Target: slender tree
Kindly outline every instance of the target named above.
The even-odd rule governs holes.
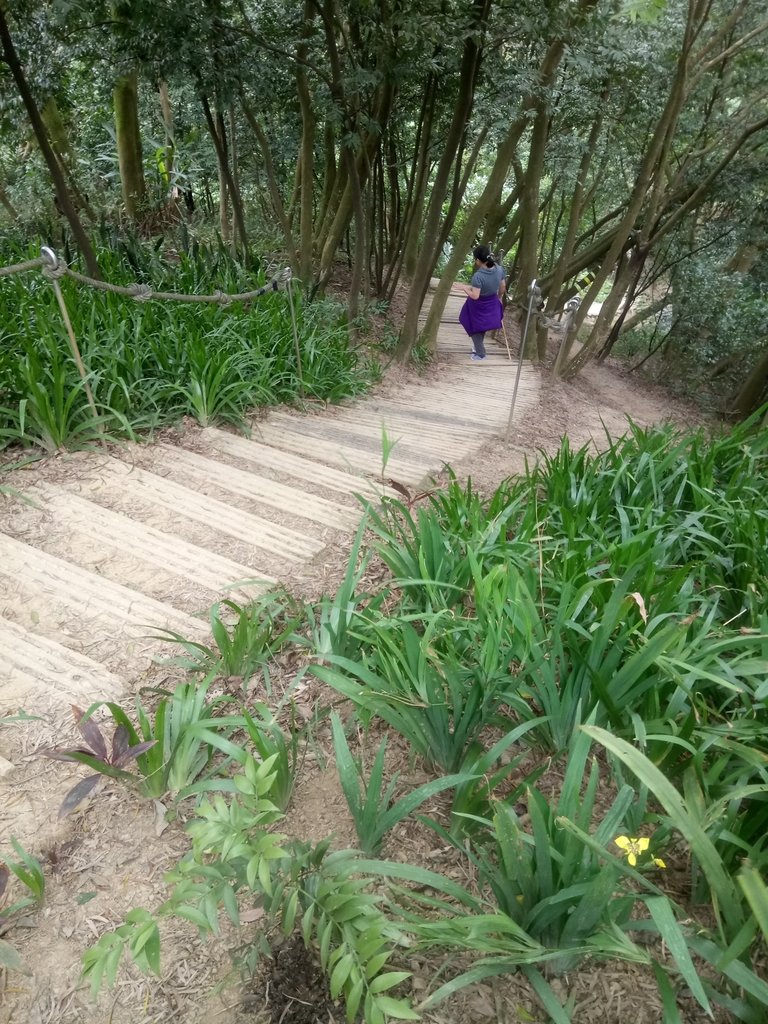
[[[2,43],[2,58],[8,67],[13,78],[26,111],[36,140],[51,177],[59,207],[66,218],[91,276],[99,279],[101,275],[95,252],[72,201],[63,172],[50,143],[42,117],[16,51],[6,18],[4,6],[0,3],[0,43]]]

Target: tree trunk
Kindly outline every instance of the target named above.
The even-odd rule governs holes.
[[[522,105],[522,112],[509,128],[507,134],[497,152],[491,173],[481,196],[468,213],[461,233],[432,301],[423,334],[428,344],[434,348],[441,316],[456,273],[464,261],[478,229],[498,202],[499,196],[514,158],[519,141],[526,124],[525,111],[538,102],[531,97],[526,97]],[[541,89],[551,84],[552,78],[564,51],[564,40],[557,40],[549,48],[542,62],[540,73]],[[538,184],[541,171],[528,166]],[[538,219],[538,203],[535,214]]]
[[[12,220],[18,220],[18,214],[12,204],[5,188],[4,184],[0,181],[0,203],[9,215]]]
[[[173,180],[173,176],[175,153],[175,134],[174,123],[168,84],[165,80],[161,80],[158,85],[159,102],[165,130],[165,174],[169,188]]]
[[[330,276],[338,247],[350,223],[354,208],[353,187],[348,173],[346,183],[340,196],[340,200],[323,245],[318,278],[316,287],[322,289]],[[365,136],[360,152],[356,158],[356,166],[361,190],[366,185],[368,169],[374,154],[380,143],[381,136],[379,132],[368,132]],[[387,81],[383,83],[373,118],[382,130],[388,121],[394,96],[394,86],[392,82]]]
[[[113,95],[117,150],[124,206],[126,213],[131,220],[135,220],[139,208],[145,197],[145,183],[143,169],[143,159],[138,112],[138,75],[135,71],[118,79],[114,88]]]
[[[245,99],[241,96],[242,109],[249,125],[255,134],[263,159],[268,188],[274,213],[278,220],[284,236],[284,240],[291,266],[296,270],[298,266],[298,258],[291,227],[289,222],[280,191],[271,151],[266,135]]]
[[[665,180],[665,167],[672,149],[675,128],[687,95],[689,68],[693,44],[707,16],[707,11],[702,14],[698,0],[689,0],[687,17],[676,70],[662,114],[657,122],[635,178],[634,185],[622,219],[614,234],[614,240],[608,250],[575,318],[574,331],[578,331],[589,309],[612,270],[648,198],[649,189],[651,193],[649,205],[652,209]],[[588,342],[563,370],[563,375],[569,378],[574,376],[592,359],[607,333],[605,322],[611,308],[607,302],[597,319]]]
[[[463,159],[463,146],[455,168],[454,185],[449,206],[445,216],[436,251],[436,260],[444,250],[449,238],[468,185],[477,163],[488,131],[484,128],[477,137],[471,151],[462,168],[461,163]]]
[[[52,148],[62,165],[71,164],[73,157],[72,149],[68,133],[54,96],[50,96],[41,109],[41,116],[46,127]]]
[[[245,263],[248,263],[248,241],[241,198],[235,186],[229,166],[223,120],[219,117],[219,130],[215,123],[207,97],[203,94],[200,96],[207,127],[215,148],[221,177],[233,204],[235,221],[238,234],[243,246]],[[223,138],[218,134],[221,130]]]
[[[535,112],[528,162],[518,201],[521,232],[518,250],[518,268],[517,285],[515,289],[516,298],[523,304],[526,300],[531,281],[538,277],[539,203],[541,181],[551,120],[550,108],[547,97],[565,49],[565,39],[558,39],[550,45],[540,71],[540,88],[536,97],[530,105]],[[525,354],[529,358],[538,353],[535,332],[531,332],[526,343],[528,350]]]
[[[366,268],[365,214],[360,179],[354,153],[349,147],[345,146],[344,158],[347,164],[349,178],[352,191],[355,237],[355,248],[348,301],[349,333],[351,341],[356,341],[358,320],[360,307],[360,294]]]
[[[69,223],[78,246],[82,254],[91,277],[101,279],[101,274],[94,250],[72,202],[61,167],[49,142],[45,126],[15,49],[2,5],[0,5],[0,40],[3,50],[3,57],[13,77],[30,121],[33,132],[50,174],[60,208]]]
[[[73,171],[74,155],[68,132],[54,97],[49,97],[41,110],[41,114],[50,142],[66,180],[76,210],[84,212],[86,216],[91,222],[95,222],[97,218],[92,207],[79,188]]]
[[[663,297],[637,311],[633,316],[626,318],[622,324],[619,332],[620,336],[628,333],[643,322],[662,311],[671,302],[668,290]]]
[[[238,196],[242,196],[240,185],[239,160],[239,155],[236,125],[233,106],[231,104],[228,111],[229,129],[229,150],[231,154],[231,171],[234,191]],[[235,208],[233,203],[232,229],[234,238],[245,250],[246,246],[246,240],[239,235],[237,220],[235,213]]]
[[[604,112],[603,101],[608,97],[605,89],[600,98],[600,105],[592,126],[586,148],[580,161],[576,182],[571,200],[571,206],[565,236],[558,260],[553,271],[545,314],[551,318],[554,314],[565,279],[565,270],[572,257],[578,229],[584,210],[587,177],[596,149],[602,125]],[[561,371],[568,344],[568,335],[565,334],[555,362],[554,372],[557,376]],[[547,332],[547,328],[539,328],[539,344],[542,344],[541,331]]]
[[[409,281],[414,275],[418,258],[419,232],[426,198],[429,167],[429,154],[434,117],[437,89],[436,76],[430,72],[424,92],[416,134],[412,160],[398,242],[398,258],[385,283],[388,295],[393,296],[401,270]],[[417,230],[409,230],[414,223]]]
[[[219,229],[222,241],[226,243],[232,242],[233,238],[232,222],[230,218],[229,201],[230,192],[228,184],[228,150],[226,136],[222,139],[223,126],[220,115],[217,114],[215,125],[216,134],[224,154],[223,159],[217,148],[217,169],[219,188]]]
[[[485,237],[489,242],[494,241],[502,241],[498,238],[519,196],[519,184],[516,184],[510,191],[505,199],[499,203],[495,209],[491,209],[486,219],[484,227],[484,233]]]
[[[442,314],[455,277],[465,261],[480,226],[486,218],[494,204],[508,172],[515,151],[526,122],[523,115],[510,128],[505,139],[497,151],[496,159],[482,194],[467,214],[464,226],[449,259],[432,300],[426,322],[421,336],[431,348],[435,348],[437,335]]]
[[[630,257],[630,265],[628,270],[631,275],[631,281],[622,310],[618,318],[611,326],[604,343],[598,354],[597,361],[601,363],[608,357],[620,335],[622,327],[628,315],[630,309],[635,298],[648,254],[648,248],[635,250]]]
[[[731,413],[741,419],[745,419],[751,414],[757,410],[765,399],[766,388],[768,387],[768,348],[766,348],[761,355],[741,388],[731,398],[729,404]]]
[[[323,190],[316,222],[321,230],[327,211],[329,209],[336,182],[337,173],[335,147],[335,129],[329,116],[324,123],[324,167]]]
[[[431,194],[423,227],[414,223],[410,230],[419,232],[425,240],[425,247],[413,277],[397,352],[398,357],[402,362],[408,359],[417,340],[419,314],[438,255],[434,242],[439,235],[442,208],[454,163],[467,127],[474,104],[475,87],[482,52],[484,28],[490,11],[491,0],[473,0],[472,12],[473,32],[466,35],[463,50],[457,98],[448,132],[432,185]]]
[[[314,246],[315,253],[321,253],[325,246],[325,242],[328,238],[348,182],[346,163],[342,158],[337,167],[334,175],[333,186],[330,192],[319,226],[315,231]]]
[[[728,273],[746,274],[753,268],[759,259],[765,247],[765,239],[763,239],[761,245],[754,241],[741,245],[725,265],[723,269]]]
[[[308,54],[308,45],[303,39],[297,50],[298,60],[296,64],[296,82],[301,114],[302,131],[300,157],[301,175],[300,212],[299,273],[305,288],[309,288],[312,281],[313,253],[314,174],[315,117],[305,68],[301,61],[306,59]],[[311,0],[305,0],[302,22],[302,36],[310,36],[312,29],[312,22],[314,18],[314,7]]]
[[[344,78],[336,40],[333,18],[330,11],[324,10],[322,14],[331,71],[331,95],[339,110],[345,112],[344,122],[349,135],[360,135],[359,151],[355,157],[360,190],[365,186],[372,162],[388,123],[395,94],[395,85],[391,75],[387,71],[387,60],[383,59],[382,80],[373,99],[370,120],[377,128],[373,130],[362,127],[358,122],[345,93]],[[348,173],[343,176],[339,173],[337,177],[338,201],[331,221],[327,215],[326,222],[330,221],[327,231],[323,236],[318,275],[313,292],[322,291],[330,277],[339,244],[349,226],[354,207],[353,184]],[[346,169],[346,159],[341,166]]]

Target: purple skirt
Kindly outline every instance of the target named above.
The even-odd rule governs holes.
[[[468,335],[484,332],[500,328],[502,324],[503,314],[503,306],[497,295],[493,294],[474,299],[468,298],[463,305],[459,315],[459,322],[464,328]]]

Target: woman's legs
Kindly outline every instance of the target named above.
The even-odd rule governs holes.
[[[471,334],[475,354],[483,359],[486,355],[486,352],[484,342],[484,336],[485,332],[479,332]]]

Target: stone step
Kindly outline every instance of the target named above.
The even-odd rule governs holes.
[[[473,437],[442,434],[439,429],[431,429],[416,422],[383,417],[378,414],[368,415],[362,413],[357,415],[345,413],[333,419],[323,420],[312,428],[313,435],[342,442],[352,441],[362,448],[378,453],[382,453],[382,426],[386,431],[388,444],[395,444],[395,450],[400,454],[418,453],[420,459],[429,458],[432,463],[440,464],[444,459],[464,455],[477,444],[477,434]]]
[[[224,455],[244,460],[266,469],[287,474],[296,479],[348,496],[360,494],[373,498],[382,493],[382,488],[361,475],[354,475],[264,444],[254,437],[250,438],[234,435],[217,428],[207,428],[204,432],[205,439]]]
[[[374,417],[363,423],[346,422],[340,417],[332,419],[313,417],[302,420],[284,415],[275,418],[275,425],[280,428],[298,430],[317,439],[333,442],[344,448],[354,448],[369,453],[380,462],[383,450],[382,423]],[[452,439],[440,441],[421,438],[415,435],[405,438],[399,432],[395,437],[388,433],[389,442],[397,440],[396,451],[401,460],[420,466],[439,466],[443,459],[453,451],[463,447],[467,443]]]
[[[159,505],[180,517],[186,517],[256,548],[261,548],[292,562],[302,562],[316,555],[324,546],[324,541],[277,524],[254,514],[246,512],[180,484],[166,477],[108,458],[104,462],[98,487],[91,490],[88,497],[98,501],[100,489],[112,494],[119,490],[128,498],[132,497]]]
[[[34,495],[53,516],[57,527],[65,527],[67,531],[82,534],[103,545],[148,563],[156,569],[188,580],[211,591],[217,597],[235,592],[242,597],[261,592],[276,582],[273,577],[267,577],[254,566],[246,566],[129,517],[72,494],[61,487],[45,485],[35,488]],[[238,581],[249,581],[245,587],[232,588]],[[258,576],[259,583],[252,582]]]
[[[0,617],[0,649],[3,653],[0,669],[0,710],[6,712],[22,709],[32,714],[53,704],[73,703],[85,708],[96,700],[117,700],[122,696],[124,680],[106,670],[103,665],[48,638],[31,633],[15,623]]]
[[[285,450],[345,468],[352,472],[361,472],[377,479],[381,471],[381,453],[361,449],[351,444],[344,444],[291,429],[266,423],[261,426],[261,434],[264,442],[278,449]],[[418,482],[433,469],[433,462],[425,457],[420,463],[404,459],[397,452],[390,460],[387,467],[387,476],[406,482]]]
[[[207,623],[184,612],[55,556],[5,535],[0,535],[0,576],[11,577],[17,580],[29,591],[39,596],[41,603],[53,603],[74,609],[79,619],[85,622],[91,617],[105,618],[113,622],[116,636],[123,633],[129,636],[146,636],[148,629],[170,629],[197,639],[208,634]]]
[[[408,445],[418,441],[423,444],[437,445],[444,447],[446,443],[461,445],[476,443],[478,431],[470,427],[439,425],[428,422],[409,413],[370,407],[364,410],[355,408],[348,410],[325,422],[336,425],[373,428],[380,438],[383,426],[390,439],[394,436],[402,436]]]
[[[255,501],[285,513],[339,530],[355,531],[360,516],[355,509],[258,475],[246,472],[183,449],[168,449],[160,447],[156,452],[156,464],[170,472],[183,472],[197,483],[205,483]]]

